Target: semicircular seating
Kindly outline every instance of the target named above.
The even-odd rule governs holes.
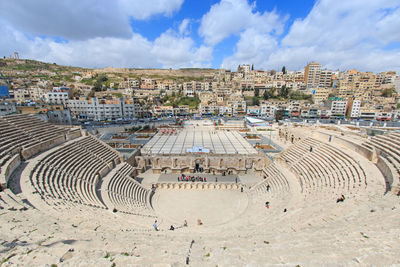
[[[343,193],[355,195],[361,189],[365,189],[367,185],[367,181],[365,172],[362,166],[348,154],[341,150],[313,138],[306,138],[293,145],[279,155],[278,160],[286,164],[292,172],[296,174],[301,187],[302,194],[306,197],[317,194],[327,196],[342,194]]]
[[[150,200],[151,191],[145,188],[137,182],[134,178],[130,177],[130,174],[134,171],[134,167],[126,163],[122,163],[113,170],[103,181],[101,192],[102,193],[102,197],[106,205],[110,208],[116,209],[122,212],[136,215],[149,216],[153,215]]]
[[[31,172],[30,177],[31,184],[34,188],[36,192],[40,194],[42,198],[46,200],[51,199],[48,204],[53,203],[53,199],[97,207],[106,208],[97,194],[96,189],[100,179],[106,175],[120,160],[118,153],[92,136],[86,136],[68,143],[42,156]]]
[[[367,141],[362,144],[369,149],[375,149],[380,157],[385,163],[393,168],[393,175],[391,183],[392,191],[396,194],[400,194],[400,133],[396,132],[391,132],[393,133],[382,135],[378,135],[373,137]]]

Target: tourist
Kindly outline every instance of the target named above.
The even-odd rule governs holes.
[[[157,220],[155,220],[153,224],[153,226],[156,232],[157,230],[158,232]]]
[[[329,141],[330,143],[332,139],[332,135],[330,135],[329,137]]]
[[[205,176],[204,178],[204,182],[207,182],[207,180]]]
[[[185,219],[184,222],[183,227],[187,227],[188,225],[187,221]]]
[[[218,178],[216,176],[215,181],[216,182],[218,182]]]
[[[235,177],[235,183],[239,182],[238,181],[237,177],[236,179]]]
[[[269,202],[267,202],[269,201],[265,202],[265,205],[268,210],[269,208]]]
[[[337,203],[342,202],[344,202],[345,198],[343,194],[342,194],[340,198],[337,199]]]
[[[180,177],[178,175],[177,181],[179,182],[180,181]]]
[[[171,225],[169,230],[174,231],[175,229],[173,225]]]
[[[243,192],[243,187],[241,187],[241,192]]]
[[[269,192],[270,188],[270,187],[269,183],[266,187],[266,191]]]
[[[284,213],[288,212],[287,211],[286,207],[284,210]]]
[[[310,150],[308,151],[312,152],[313,149],[311,145],[310,147]]]
[[[201,220],[202,219],[198,219],[197,221],[197,225],[199,225],[199,226],[203,224]]]

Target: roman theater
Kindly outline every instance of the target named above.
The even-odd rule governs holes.
[[[146,140],[128,153],[114,144],[126,135],[129,129],[119,129],[114,134],[110,129],[90,131],[77,127],[51,125],[32,115],[11,115],[0,117],[0,181],[1,259],[3,264],[15,266],[268,266],[374,265],[381,266],[400,265],[400,212],[400,133],[397,129],[336,125],[279,123],[260,129],[242,121],[227,121],[219,125],[208,120],[188,120],[181,126],[171,125],[154,129],[154,133],[134,137]],[[119,137],[113,142],[104,137],[112,135]]]

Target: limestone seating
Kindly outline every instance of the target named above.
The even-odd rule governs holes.
[[[374,148],[378,150],[378,153],[385,157],[388,162],[394,167],[398,174],[396,184],[400,181],[400,134],[395,132],[394,132],[387,136],[376,136],[367,141],[362,145],[370,148]]]
[[[0,152],[0,166],[2,166],[15,154],[22,148],[23,149],[34,146],[44,141],[47,141],[58,137],[68,131],[64,129],[59,129],[32,116],[24,115],[12,115],[0,118]]]
[[[274,164],[272,164],[263,169],[263,174],[264,180],[259,183],[253,187],[252,186],[251,192],[255,192],[256,197],[262,197],[266,193],[272,194],[273,196],[280,197],[285,195],[290,192],[290,187],[288,182],[281,172],[278,170]],[[270,187],[269,191],[267,191],[268,184]]]
[[[87,142],[89,141],[84,139],[92,139],[92,137],[84,137],[67,145],[62,147],[47,155],[39,162],[32,172],[31,177],[32,183],[40,194],[57,199],[65,200],[76,203],[80,203],[97,207],[104,207],[96,193],[96,186],[99,178],[99,171],[107,165],[104,161],[99,161],[97,157],[87,151],[98,151],[92,146],[98,146],[102,144]],[[107,150],[106,147],[101,150]]]
[[[298,175],[302,193],[308,195],[317,193],[333,193],[337,194],[343,191],[349,194],[355,194],[359,188],[364,188],[367,184],[365,173],[361,166],[351,157],[342,151],[311,138],[307,138],[293,145],[287,151],[280,153],[280,159],[287,163],[289,168]],[[311,145],[313,148],[312,152],[308,151]]]
[[[28,133],[37,137],[40,136],[38,131],[45,131],[49,133],[53,133],[57,135],[61,133],[63,133],[67,132],[67,130],[58,128],[57,127],[47,123],[36,117],[28,115],[10,115],[12,116],[7,116],[3,117],[8,123],[13,125],[19,128]]]
[[[19,210],[28,208],[27,205],[24,204],[20,198],[13,193],[12,192],[10,189],[5,189],[4,191],[0,192],[0,210],[7,209],[11,209],[9,210],[15,209],[19,209]]]
[[[94,138],[90,136],[88,137],[91,137],[84,140],[81,140],[80,143],[84,149],[91,153],[97,157],[104,162],[110,162],[115,159],[119,157],[117,152],[113,151],[108,145],[105,145]]]
[[[136,215],[147,216],[153,216],[153,212],[149,207],[149,201],[150,191],[144,188],[138,183],[136,181],[129,177],[129,174],[133,172],[134,168],[130,165],[124,162],[114,173],[109,180],[106,178],[102,187],[103,199],[107,199],[111,202],[108,204],[109,208],[115,208],[119,211]],[[104,201],[107,203],[108,201]]]

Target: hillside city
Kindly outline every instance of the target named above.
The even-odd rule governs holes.
[[[270,120],[277,119],[338,119],[364,121],[395,121],[399,119],[400,103],[399,104],[400,78],[395,71],[386,71],[378,73],[366,72],[359,70],[329,70],[317,62],[308,63],[303,70],[291,71],[284,66],[279,70],[264,71],[251,64],[240,64],[236,71],[221,69],[136,69],[116,68],[90,69],[63,66],[19,58],[18,53],[11,57],[0,59],[0,115],[36,113],[47,113],[50,121],[57,123],[122,123],[134,120],[160,120],[164,118],[181,115],[210,116],[215,115],[233,117],[248,115]]]

